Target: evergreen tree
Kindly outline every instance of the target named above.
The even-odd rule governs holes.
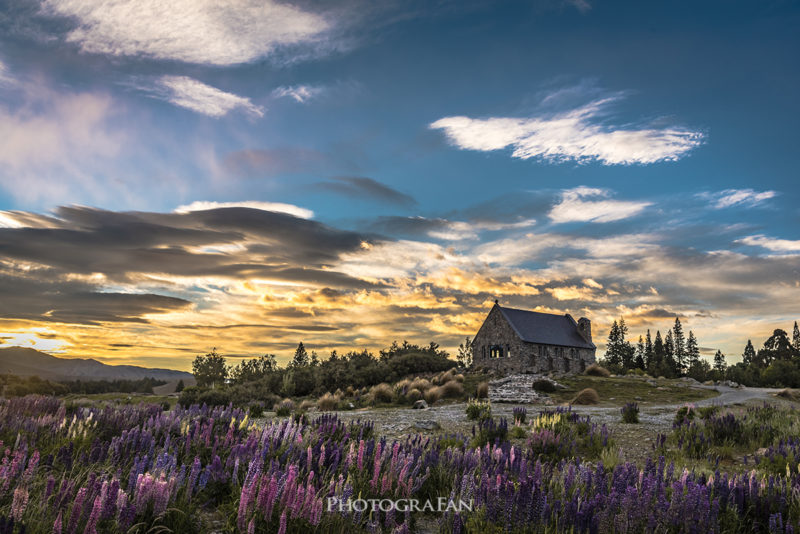
[[[690,368],[695,365],[699,362],[700,354],[698,344],[696,339],[692,331],[690,329],[688,339],[686,345],[686,351],[685,361],[686,365]]]
[[[198,385],[203,386],[210,385],[212,388],[219,384],[222,384],[227,377],[228,371],[225,358],[217,353],[215,347],[211,352],[204,356],[197,356],[192,365],[192,370]]]
[[[303,342],[300,342],[296,350],[293,358],[289,365],[291,367],[305,367],[309,365],[309,356],[304,346]]]
[[[319,364],[319,358],[316,352],[317,351],[312,350],[311,355],[310,361],[310,365],[313,367],[317,367]]]
[[[654,354],[654,349],[650,331],[648,328],[645,339],[644,359],[645,368],[649,370],[652,366]]]
[[[185,385],[182,379],[178,381],[178,382],[176,385],[175,392],[177,393],[181,392],[185,389]]]
[[[645,368],[645,358],[644,360],[645,352],[645,346],[644,341],[642,336],[640,334],[639,339],[637,345],[635,355],[634,364],[636,368],[644,370]]]
[[[683,374],[688,366],[686,355],[687,357],[686,351],[685,338],[681,322],[677,316],[672,330],[673,334],[673,350],[672,354],[677,365],[677,370],[679,374]]]
[[[748,340],[742,356],[743,362],[747,366],[756,364],[757,356],[753,345],[751,341],[752,340]]]
[[[724,373],[726,366],[726,362],[724,354],[718,349],[714,357],[714,365],[713,367],[715,371],[719,371],[720,373]]]
[[[617,322],[615,319],[610,330],[607,342],[605,358],[609,365],[614,365],[618,366],[622,364],[622,361],[620,349],[620,330]]]
[[[470,338],[466,337],[464,342],[458,346],[457,360],[462,367],[470,368],[472,364],[473,356],[473,351],[472,342]]]
[[[793,331],[792,342],[792,346],[794,350],[796,355],[800,355],[800,331],[797,321],[795,321]]]
[[[657,331],[654,343],[653,344],[653,362],[651,367],[653,376],[657,376],[660,371],[666,356],[666,350],[659,330]]]
[[[627,341],[628,329],[624,321],[624,318],[620,317],[618,329],[619,331],[619,343],[618,348],[622,362],[623,367],[626,369],[630,369],[634,368],[635,348]]]
[[[763,366],[768,367],[774,360],[791,360],[793,353],[793,349],[787,333],[781,329],[776,329],[770,337],[765,341],[763,349],[758,352]]]
[[[664,340],[664,354],[663,366],[668,371],[668,376],[676,376],[680,374],[678,362],[675,357],[675,347],[674,343],[673,330],[668,330]]]

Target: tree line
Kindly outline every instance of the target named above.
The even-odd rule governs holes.
[[[731,366],[727,365],[726,356],[718,349],[711,363],[700,357],[698,340],[691,330],[686,334],[680,320],[676,317],[673,326],[663,337],[659,330],[653,337],[649,328],[644,336],[640,335],[637,344],[628,340],[628,329],[623,317],[613,323],[608,337],[606,354],[602,363],[614,372],[622,373],[639,370],[653,376],[664,376],[668,378],[688,376],[700,381],[729,379],[749,386],[763,386],[800,387],[800,329],[795,321],[791,339],[786,331],[777,328],[758,351],[750,339],[745,346],[741,362]]]
[[[388,349],[380,350],[377,356],[367,350],[353,350],[340,355],[335,349],[326,359],[321,359],[315,351],[308,351],[304,344],[300,342],[291,360],[283,367],[278,364],[275,355],[269,354],[252,359],[244,360],[235,365],[228,365],[226,358],[214,349],[208,354],[196,357],[192,365],[192,370],[198,386],[185,388],[181,396],[181,404],[205,403],[210,404],[245,404],[251,401],[271,402],[280,397],[292,397],[317,396],[340,389],[369,387],[384,382],[393,382],[409,375],[442,372],[457,365],[437,343],[433,342],[426,346],[421,346],[404,341],[400,344],[395,341]]]

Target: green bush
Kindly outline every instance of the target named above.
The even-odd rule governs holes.
[[[639,424],[639,408],[637,403],[627,403],[621,408],[622,420],[623,423],[634,424]]]
[[[251,404],[248,411],[250,418],[261,418],[263,415],[263,407],[259,404]]]
[[[466,409],[466,415],[469,420],[481,420],[491,418],[492,415],[491,404],[488,400],[483,400],[471,399],[468,403]]]
[[[293,412],[295,408],[295,404],[292,400],[287,398],[282,401],[275,406],[275,411],[277,416],[282,417],[289,416]]]
[[[199,394],[198,401],[199,404],[205,404],[209,406],[221,406],[228,405],[231,401],[230,393],[224,389],[211,389],[203,391]]]
[[[556,391],[556,386],[552,381],[542,378],[543,379],[538,379],[533,382],[532,387],[535,391],[546,393],[552,393]]]

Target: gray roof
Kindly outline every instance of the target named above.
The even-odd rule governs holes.
[[[512,327],[523,341],[527,342],[570,347],[595,349],[595,345],[586,341],[579,333],[577,323],[570,315],[559,315],[508,308],[497,306]]]

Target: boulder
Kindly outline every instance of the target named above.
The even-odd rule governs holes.
[[[424,399],[419,399],[421,400],[418,400],[414,403],[412,408],[415,409],[426,409],[429,407]]]
[[[421,420],[415,422],[413,426],[416,430],[430,431],[437,430],[442,427],[435,421],[431,420]]]

